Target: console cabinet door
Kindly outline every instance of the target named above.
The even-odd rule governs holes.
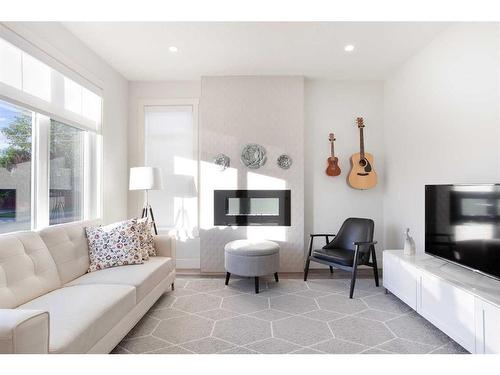
[[[421,272],[419,295],[417,310],[420,314],[470,352],[475,353],[475,297],[468,293],[447,283],[436,277],[425,272]]]
[[[492,354],[500,354],[500,307],[485,302],[477,298],[476,301],[476,347],[477,353]]]
[[[402,260],[397,256],[393,255],[390,253],[384,253],[383,264],[383,278],[384,286],[392,293],[416,311],[417,293],[417,278],[418,270],[409,263]]]

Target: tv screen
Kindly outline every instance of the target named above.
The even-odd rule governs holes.
[[[484,185],[427,185],[425,189],[425,252],[500,279],[500,185]]]

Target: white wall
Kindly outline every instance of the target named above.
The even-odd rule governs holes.
[[[305,233],[307,242],[309,233],[336,233],[345,219],[349,217],[361,217],[372,218],[375,222],[375,240],[379,241],[376,248],[378,254],[384,249],[383,236],[383,195],[385,174],[384,169],[383,128],[382,114],[383,104],[383,82],[348,82],[308,79],[305,82]],[[350,188],[346,181],[350,168],[350,156],[359,150],[359,133],[355,118],[360,116],[365,118],[365,149],[374,155],[374,169],[378,172],[379,182],[375,188],[363,191]],[[330,132],[334,133],[337,140],[335,144],[335,153],[338,158],[342,172],[340,176],[328,177],[325,172],[330,151],[328,137]],[[318,245],[323,245],[324,238],[319,238]]]
[[[224,272],[224,245],[231,240],[246,238],[265,238],[278,242],[281,248],[280,253],[281,271],[299,271],[303,270],[304,250],[303,241],[304,219],[304,114],[303,108],[304,98],[303,77],[269,76],[247,76],[243,77],[202,77],[202,94],[200,102],[200,207],[201,270],[207,272]],[[291,226],[287,227],[213,227],[213,191],[217,189],[291,189]],[[258,169],[249,169],[240,162],[241,151],[247,143],[256,143],[265,147],[267,152],[267,163]],[[231,158],[231,167],[224,171],[219,171],[213,164],[214,157],[222,152]],[[276,159],[283,153],[288,154],[294,161],[290,169],[284,170],[277,166]]]
[[[386,187],[384,196],[385,240],[387,248],[401,248],[404,228],[409,227],[415,238],[418,251],[423,251],[424,227],[424,184],[429,183],[463,183],[500,182],[500,120],[499,113],[500,97],[499,93],[500,75],[500,36],[498,24],[478,23],[454,24],[390,76],[384,84],[384,104]]]
[[[127,135],[126,131],[127,121],[127,81],[59,23],[49,22],[25,22],[21,23],[6,23],[13,30],[33,44],[103,89],[103,160],[103,219],[106,223],[124,219],[127,214],[126,206],[128,185],[127,180]]]

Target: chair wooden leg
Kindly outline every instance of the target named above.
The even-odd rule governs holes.
[[[310,259],[308,258],[306,262],[305,268],[304,271],[304,281],[307,281],[307,279],[310,263]]]
[[[375,283],[376,287],[379,287],[379,279],[377,262],[376,257],[375,247],[373,245],[372,248],[372,261],[374,273]]]
[[[226,274],[225,285],[228,285],[229,280],[231,275],[231,273],[227,272]]]
[[[255,293],[258,294],[259,292],[259,277],[255,277]]]
[[[352,299],[353,297],[354,289],[356,280],[357,266],[357,262],[355,262],[355,263],[353,266],[351,277],[350,291],[349,298]]]
[[[278,272],[276,272],[275,274],[274,272],[274,277],[276,282],[279,282]]]
[[[332,266],[328,267],[330,268],[330,273],[333,274],[334,270],[333,272],[333,267]]]

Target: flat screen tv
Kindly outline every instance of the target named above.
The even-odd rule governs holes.
[[[426,185],[425,190],[425,252],[490,276],[500,279],[500,184],[484,184],[482,185]]]

